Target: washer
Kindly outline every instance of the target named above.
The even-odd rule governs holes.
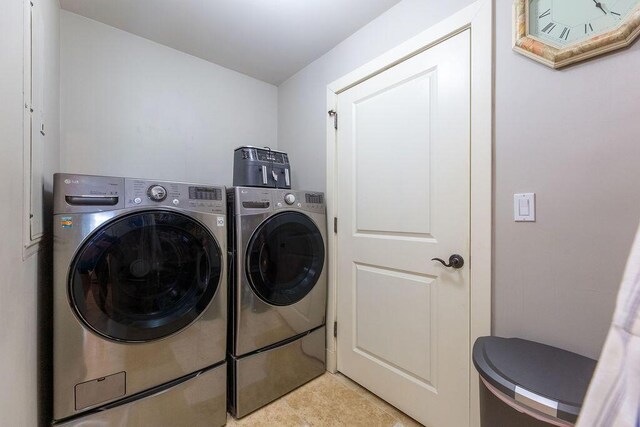
[[[54,178],[54,371],[54,422],[65,426],[96,425],[224,425],[226,421],[226,395],[227,269],[226,200],[224,187],[114,177],[56,174]]]
[[[234,265],[230,280],[230,358],[230,385],[229,410],[235,416],[240,418],[307,382],[325,371],[325,325],[327,290],[326,210],[323,193],[246,187],[234,187],[228,194],[231,221],[230,246],[233,250]]]

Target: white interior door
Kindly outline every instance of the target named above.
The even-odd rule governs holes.
[[[340,120],[337,135],[337,264],[338,370],[421,422],[432,427],[469,426],[470,295],[469,288],[470,176],[470,34],[467,30],[339,94],[337,108]],[[451,254],[460,254],[466,262],[462,268],[448,268],[431,259],[437,257],[448,260]]]

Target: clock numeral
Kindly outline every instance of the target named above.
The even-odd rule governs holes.
[[[611,11],[613,12],[610,13],[617,16],[621,16],[619,13]]]
[[[567,27],[565,27],[560,36],[560,38],[565,39],[563,40],[568,40],[568,37],[571,30]]]
[[[593,32],[594,30],[591,23],[587,24],[585,24],[585,33],[586,35],[589,31]]]
[[[550,34],[556,26],[557,25],[553,23],[549,23],[544,27],[542,31],[546,33]]]
[[[551,11],[551,9],[548,9],[548,10],[544,12],[544,13],[539,16],[539,18],[542,18],[547,16],[550,15]]]

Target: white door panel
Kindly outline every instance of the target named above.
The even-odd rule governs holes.
[[[431,87],[435,81],[433,73],[425,73],[411,78],[353,103],[357,135],[354,137],[356,182],[356,227],[358,232],[391,232],[424,235],[429,233],[429,191],[416,192],[416,187],[424,185],[429,189],[429,173],[425,165],[429,165],[429,145],[422,142],[430,140],[430,120],[422,120],[421,117],[430,117]],[[425,212],[424,216],[399,217],[396,213],[398,209]],[[394,180],[382,179],[388,176],[387,169],[393,165],[396,175]],[[405,127],[404,122],[416,123],[417,126]],[[410,185],[398,186],[399,181]]]
[[[470,31],[465,31],[339,94],[337,108],[340,118],[337,136],[337,209],[340,227],[337,236],[338,342],[338,369],[421,422],[431,427],[466,426],[469,422],[469,289],[470,107]],[[436,257],[447,260],[454,252],[467,260],[461,269],[447,268],[430,259]]]
[[[356,264],[355,321],[357,328],[355,332],[355,347],[357,351],[367,354],[369,358],[376,359],[377,363],[396,368],[417,381],[427,384],[431,384],[431,351],[435,343],[431,343],[431,295],[433,278],[421,275]],[[379,296],[391,306],[406,308],[400,312],[380,310]]]

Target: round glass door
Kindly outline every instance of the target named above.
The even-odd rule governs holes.
[[[285,212],[269,218],[256,230],[249,242],[247,252],[247,276],[254,291],[262,299],[272,305],[282,306],[294,304],[306,296],[313,288],[322,272],[325,254],[323,239],[319,230],[312,220],[305,215],[297,212]]]
[[[69,289],[71,304],[81,319],[98,334],[117,341],[142,342],[163,338],[188,326],[208,307],[219,286],[222,264],[221,250],[215,239],[205,227],[193,219],[183,214],[165,211],[148,211],[131,214],[117,219],[100,228],[80,249],[71,267]]]

